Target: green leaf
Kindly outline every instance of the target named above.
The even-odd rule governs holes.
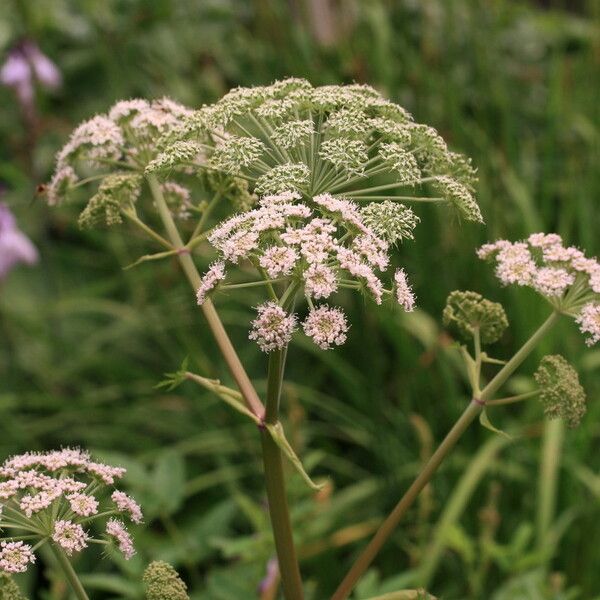
[[[165,379],[157,384],[155,387],[158,388],[165,388],[169,391],[171,391],[177,387],[186,380],[186,374],[188,366],[189,361],[189,357],[185,357],[178,371],[171,373],[165,373]]]
[[[489,430],[504,437],[509,440],[513,439],[509,434],[497,428],[490,422],[489,418],[485,409],[483,409],[480,414],[479,420],[480,424]]]
[[[157,459],[153,475],[152,487],[157,500],[160,512],[168,514],[172,514],[180,507],[185,495],[185,485],[186,481],[185,472],[185,466],[183,458],[179,453],[172,450],[168,450]]]
[[[300,460],[289,443],[286,437],[282,426],[280,422],[273,424],[266,424],[266,427],[274,441],[287,457],[297,471],[302,477],[308,486],[315,491],[321,490],[325,484],[318,484],[313,481],[306,472]]]

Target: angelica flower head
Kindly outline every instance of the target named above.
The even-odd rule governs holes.
[[[314,87],[304,79],[287,79],[268,86],[233,89],[215,104],[192,110],[166,98],[150,101],[135,99],[117,102],[106,114],[97,115],[78,126],[57,156],[57,166],[47,190],[49,204],[58,204],[74,188],[116,172],[140,175],[156,175],[164,179],[211,174],[205,183],[210,187],[214,174],[225,177],[226,182],[246,181],[249,194],[266,195],[292,190],[312,196],[327,192],[352,197],[361,204],[390,200],[437,202],[448,205],[467,221],[484,222],[474,195],[475,171],[466,157],[449,150],[442,137],[432,127],[414,122],[408,112],[367,85],[324,86]],[[392,238],[409,237],[414,225],[407,212],[396,216]],[[123,198],[114,200],[109,224],[119,223],[114,213],[122,208]],[[143,181],[138,178],[137,189],[126,202],[131,203],[137,199]],[[102,199],[110,194],[110,186],[105,184]],[[90,170],[99,174],[89,179]]]
[[[70,196],[74,190],[89,181],[98,186],[98,193],[92,196],[79,221],[84,226],[96,225],[101,222],[111,225],[120,223],[122,208],[128,209],[138,200],[142,189],[144,171],[153,172],[169,169],[172,175],[183,175],[187,164],[193,164],[202,158],[203,150],[200,141],[182,141],[170,146],[167,152],[157,144],[159,140],[181,124],[182,120],[192,115],[191,110],[167,98],[150,101],[139,99],[119,101],[105,114],[97,115],[77,127],[66,144],[57,154],[55,173],[45,189],[49,205],[57,205]],[[174,207],[175,216],[186,219],[189,215],[189,190],[176,181],[169,181],[164,189]]]
[[[445,142],[433,128],[415,123],[403,108],[386,99],[370,86],[358,85],[314,87],[304,79],[287,79],[268,86],[234,89],[213,105],[203,107],[183,120],[182,126],[171,131],[159,145],[165,146],[165,153],[182,141],[197,143],[199,135],[205,144],[206,160],[199,166],[222,171],[248,180],[258,195],[275,194],[285,190],[294,190],[313,196],[326,192],[353,195],[362,202],[381,199],[375,194],[380,188],[391,197],[430,196],[432,200],[448,204],[467,220],[482,222],[481,212],[473,196],[475,172],[466,158],[449,150]]]
[[[31,452],[9,458],[0,467],[0,510],[0,535],[5,534],[0,547],[0,572],[14,573],[24,571],[35,559],[32,546],[15,536],[18,526],[27,523],[29,533],[39,542],[50,541],[59,547],[69,556],[80,552],[94,541],[94,525],[101,522],[111,515],[124,515],[136,524],[142,520],[141,509],[133,499],[117,489],[108,495],[108,487],[125,474],[125,469],[93,461],[88,453],[77,449],[66,448],[62,450],[38,453]],[[129,545],[123,544],[121,538],[116,539],[128,559],[134,551],[129,537]],[[106,543],[114,533],[107,530],[102,543]],[[120,532],[121,537],[128,536],[123,523]]]
[[[315,344],[325,351],[335,345],[342,345],[346,340],[346,335],[349,328],[346,317],[341,309],[322,305],[317,308],[310,311],[303,324],[303,328],[306,335],[312,338]]]
[[[296,322],[303,318],[289,312],[296,299],[305,297],[313,315],[338,315],[326,307],[321,312],[312,302],[328,300],[343,289],[356,290],[380,305],[389,298],[410,312],[416,302],[404,269],[387,276],[393,245],[412,238],[419,219],[409,203],[444,204],[467,221],[484,222],[473,192],[477,175],[467,158],[450,150],[441,136],[432,127],[414,122],[408,112],[367,85],[313,86],[304,79],[288,79],[265,86],[233,89],[216,103],[192,111],[169,100],[125,100],[77,128],[57,158],[57,170],[48,189],[48,198],[54,205],[71,190],[90,183],[97,188],[80,217],[81,225],[118,224],[126,217],[147,231],[144,212],[162,207],[161,193],[174,217],[187,220],[202,215],[185,250],[206,238],[219,255],[196,289],[199,305],[218,289],[246,284],[226,281],[238,271],[225,268],[226,263],[256,268],[272,300],[260,306],[249,336],[269,352],[288,343]],[[201,189],[202,202],[196,203],[182,179],[191,175]],[[321,344],[319,336],[310,335],[321,347],[340,344],[347,334],[342,326],[339,335]],[[144,178],[149,179],[153,200],[145,192]],[[220,204],[226,198],[237,212]],[[90,169],[99,175],[87,178]]]
[[[562,238],[558,234],[533,233],[527,240],[516,242],[501,240],[484,245],[476,252],[481,259],[492,261],[496,265],[495,274],[504,285],[515,284],[533,289],[547,300],[556,310],[573,317],[584,334],[590,334],[586,341],[590,345],[600,342],[600,263],[594,258],[589,258],[578,248],[564,245]]]
[[[578,425],[586,411],[586,394],[579,381],[578,375],[574,368],[560,355],[550,355],[543,358],[534,376],[536,382],[540,388],[540,399],[543,405],[546,416],[550,418],[563,418],[571,428]]]
[[[249,335],[250,339],[256,341],[259,346],[264,352],[268,352],[285,348],[290,341],[293,333],[296,327],[296,319],[295,315],[288,315],[283,308],[276,303],[271,301],[257,307],[258,316],[252,323],[252,329]]]
[[[225,262],[255,266],[266,285],[279,285],[297,294],[303,293],[310,300],[326,300],[343,289],[360,291],[379,305],[386,298],[395,301],[407,311],[414,310],[415,298],[405,272],[400,269],[392,277],[384,275],[390,263],[390,243],[375,234],[356,201],[326,193],[309,198],[293,190],[288,190],[278,194],[273,194],[260,198],[257,207],[230,217],[212,229],[208,239],[220,255],[202,278],[197,293],[198,302],[202,304],[218,285],[226,288]],[[272,301],[259,306],[257,319],[253,322],[250,339],[257,341],[261,349],[267,352],[284,347],[289,341],[297,319],[296,315],[288,315],[280,305]],[[341,316],[339,309],[316,309],[311,312],[309,336],[322,348],[340,345],[346,338],[345,317],[338,319],[340,333],[330,338],[315,334],[316,317]],[[260,280],[251,285],[260,285]]]

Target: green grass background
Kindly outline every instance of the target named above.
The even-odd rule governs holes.
[[[75,125],[121,98],[170,96],[193,107],[216,99],[233,86],[267,83],[286,76],[306,77],[314,84],[368,82],[442,133],[452,148],[471,156],[480,173],[478,195],[487,227],[448,222],[447,213],[431,208],[423,216],[415,241],[401,247],[400,260],[412,277],[420,310],[411,316],[344,297],[353,327],[346,346],[326,354],[299,340],[290,353],[283,415],[293,443],[314,476],[328,481],[326,491],[315,497],[290,471],[290,493],[308,599],[327,599],[379,520],[391,509],[469,399],[450,336],[438,324],[446,295],[455,288],[475,289],[505,304],[512,328],[495,353],[508,358],[548,310],[528,291],[501,289],[473,253],[477,244],[503,235],[514,239],[537,230],[556,231],[592,255],[600,253],[600,5],[595,1],[533,3],[502,0],[378,0],[325,2],[302,0],[5,0],[0,8],[0,52],[24,36],[34,39],[62,70],[65,80],[60,93],[37,93],[38,124],[26,128],[11,90],[0,87],[0,174],[4,198],[41,251],[41,263],[33,269],[17,269],[0,287],[0,455],[77,443],[129,467],[126,485],[147,509],[146,525],[136,532],[139,555],[129,563],[82,558],[76,565],[96,598],[143,598],[138,578],[150,558],[173,561],[191,587],[193,599],[233,600],[258,597],[257,587],[273,549],[261,480],[258,438],[252,425],[191,383],[168,393],[153,387],[188,355],[194,371],[230,382],[199,313],[173,261],[122,270],[148,249],[143,241],[120,230],[80,232],[76,225],[77,206],[50,210],[35,196],[35,186],[49,177],[54,155]],[[496,412],[495,425],[518,433],[509,443],[477,425],[471,428],[359,586],[355,600],[419,584],[446,600],[600,599],[600,377],[600,350],[587,350],[574,324],[565,321],[519,374],[514,389],[527,387],[536,360],[545,352],[561,352],[576,364],[589,394],[589,412],[577,431],[546,424],[536,403]],[[219,302],[224,320],[260,390],[264,389],[265,360],[246,336],[253,295]],[[69,592],[42,566],[18,582],[35,598],[67,600]]]

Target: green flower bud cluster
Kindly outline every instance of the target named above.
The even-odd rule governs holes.
[[[21,592],[19,588],[12,578],[8,575],[0,572],[0,600],[28,600]]]
[[[534,375],[534,379],[540,388],[540,400],[544,407],[544,413],[549,418],[561,418],[571,427],[577,427],[586,411],[586,396],[585,391],[581,385],[576,371],[562,355],[550,355],[544,357]]]
[[[100,185],[97,192],[89,201],[86,207],[79,216],[79,225],[83,228],[89,228],[104,223],[109,226],[122,223],[121,208],[129,205],[133,205],[139,197],[143,178],[140,174],[132,173],[121,173],[117,172],[106,176]]]
[[[180,127],[175,136],[164,138],[163,143],[173,143],[173,139],[202,140],[206,155],[206,165],[249,180],[251,189],[259,195],[295,191],[311,196],[326,193],[349,195],[362,202],[383,199],[374,195],[381,188],[393,199],[396,194],[431,195],[433,200],[451,205],[467,220],[482,222],[482,216],[473,194],[476,175],[468,159],[449,150],[445,142],[435,129],[415,122],[403,108],[383,97],[370,86],[360,85],[314,87],[303,79],[287,79],[268,86],[234,89],[213,105],[203,107],[186,120],[189,125]],[[309,177],[290,177],[290,173],[300,175],[300,169],[308,171]]]
[[[373,202],[361,208],[361,212],[364,222],[377,236],[391,244],[395,244],[405,239],[414,239],[413,231],[420,220],[409,207],[401,203],[386,200],[381,202]]]
[[[170,564],[162,561],[154,561],[146,569],[143,576],[143,582],[145,586],[147,600],[189,600],[186,584],[182,581],[177,572]]]
[[[443,321],[445,326],[454,326],[461,336],[469,340],[478,328],[480,339],[482,344],[490,344],[499,340],[508,326],[508,320],[502,305],[483,298],[480,294],[472,291],[454,291],[448,297],[443,313]]]

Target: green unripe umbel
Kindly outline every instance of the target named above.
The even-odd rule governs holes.
[[[143,580],[145,587],[147,600],[189,600],[186,584],[182,581],[177,572],[170,564],[162,561],[153,561],[146,569],[143,576]]]
[[[543,358],[534,376],[535,380],[540,388],[540,399],[544,407],[544,413],[549,418],[562,418],[571,427],[577,427],[586,411],[586,398],[585,391],[581,385],[576,370],[560,355],[550,355]]]
[[[448,297],[446,306],[443,312],[443,322],[445,326],[454,325],[460,334],[468,340],[474,333],[478,327],[482,344],[490,344],[495,342],[501,337],[508,326],[508,320],[501,304],[490,301],[473,291],[454,291]]]
[[[0,600],[28,600],[21,592],[19,588],[12,578],[6,574],[0,573]]]

